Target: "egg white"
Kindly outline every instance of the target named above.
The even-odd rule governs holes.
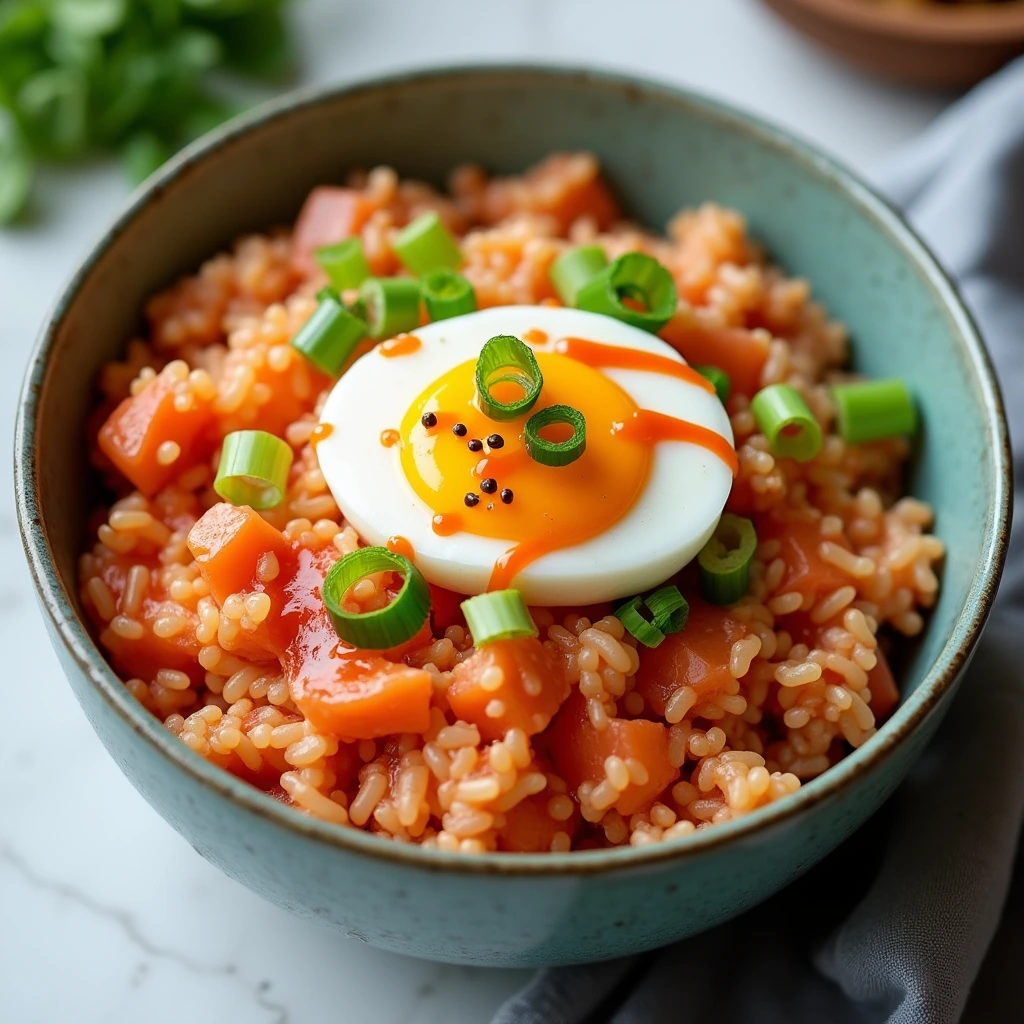
[[[545,332],[552,341],[572,336],[658,354],[684,363],[675,350],[655,336],[606,316],[569,309],[530,306],[492,308],[425,326],[415,332],[423,345],[412,354],[387,359],[376,348],[357,361],[334,385],[320,419],[334,429],[316,448],[322,472],[345,517],[368,544],[383,545],[393,534],[407,538],[415,551],[415,564],[430,582],[470,596],[485,590],[496,560],[516,542],[463,532],[441,537],[432,530],[433,510],[420,499],[404,475],[398,445],[386,449],[380,442],[381,431],[398,428],[411,405],[429,384],[460,363],[476,357],[485,341],[498,333],[520,336],[531,329]],[[646,486],[628,513],[598,537],[546,554],[522,570],[512,583],[532,606],[582,605],[631,595],[660,584],[695,557],[716,527],[732,485],[732,473],[719,457],[699,445],[670,441],[656,444]],[[609,368],[600,370],[630,395],[638,407],[671,415],[711,429],[733,443],[730,421],[718,397],[684,380],[648,371]]]

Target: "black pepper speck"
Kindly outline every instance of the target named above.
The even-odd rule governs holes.
[[[487,478],[482,481],[480,485],[482,491],[488,494],[494,494],[497,490],[497,481],[493,478]]]
[[[472,507],[477,505],[480,500],[478,495],[473,492],[467,492],[464,498],[465,506]]]
[[[471,452],[477,452],[481,451],[483,447],[483,442],[479,439],[475,438],[468,441],[468,447]]]
[[[508,488],[506,488],[501,491],[500,496],[502,502],[506,504],[511,504],[514,498],[514,494],[512,490]]]
[[[491,434],[487,439],[487,445],[492,449],[501,449],[505,444],[503,437],[499,434]]]
[[[465,424],[460,422],[453,425],[452,430],[455,435],[460,437],[464,436],[468,433],[468,429]]]
[[[437,416],[432,412],[426,412],[421,417],[421,424],[428,429],[435,427],[437,424]]]

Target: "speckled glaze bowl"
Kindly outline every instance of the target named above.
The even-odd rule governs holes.
[[[706,929],[778,891],[854,831],[893,790],[932,735],[955,690],[989,611],[1003,558],[1008,525],[1009,458],[1000,398],[986,353],[953,287],[919,240],[884,202],[832,162],[769,126],[697,96],[631,78],[554,68],[492,67],[419,72],[284,99],[193,145],[136,194],[72,279],[43,330],[29,369],[18,419],[15,470],[21,531],[48,627],[73,689],[105,746],[141,793],[204,856],[268,899],[381,947],[442,961],[512,966],[590,961],[645,950]],[[340,179],[351,165],[392,164],[399,172],[439,181],[457,161],[476,160],[497,171],[514,172],[555,149],[586,147],[598,153],[615,188],[636,217],[659,227],[682,205],[712,199],[745,212],[752,232],[788,270],[811,278],[816,294],[852,329],[854,364],[871,375],[902,375],[919,396],[925,429],[910,488],[937,508],[937,531],[949,548],[940,600],[903,674],[904,703],[868,743],[791,798],[674,843],[579,854],[458,856],[391,842],[305,817],[192,754],[133,700],[103,659],[85,622],[76,592],[75,567],[92,496],[83,434],[99,366],[118,354],[136,327],[145,298],[245,232],[290,221],[311,186]]]

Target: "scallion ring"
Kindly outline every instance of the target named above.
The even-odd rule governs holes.
[[[581,288],[576,295],[575,305],[579,309],[608,315],[651,333],[660,330],[676,312],[678,299],[675,283],[669,271],[655,259],[642,253],[630,252],[616,259]]]
[[[732,605],[741,599],[747,592],[749,584],[751,565],[758,543],[755,527],[750,519],[726,513],[721,518],[711,538],[697,556],[701,593],[709,603],[720,605]]]
[[[644,603],[649,611],[653,622],[658,629],[666,635],[678,632],[685,628],[689,610],[688,604],[676,585],[669,584],[660,588],[644,598]]]
[[[665,639],[665,634],[643,616],[640,610],[644,603],[642,597],[636,596],[617,608],[614,613],[616,617],[620,619],[625,629],[638,641],[648,647],[654,648],[660,645]]]
[[[542,374],[533,351],[521,340],[513,336],[494,336],[485,343],[476,364],[476,378],[477,399],[482,412],[490,418],[499,421],[511,420],[530,411],[537,401],[543,384]],[[493,388],[510,383],[522,391],[522,395],[505,401],[493,395]]]
[[[519,591],[514,589],[484,593],[466,600],[461,605],[474,645],[478,648],[494,641],[537,636],[539,632]]]
[[[475,311],[477,307],[475,292],[471,283],[462,275],[446,267],[439,267],[425,274],[420,281],[422,295],[430,320],[434,322],[466,314]]]
[[[731,391],[731,380],[728,374],[716,366],[710,365],[699,366],[695,365],[691,368],[708,380],[714,387],[718,398],[724,404],[729,398]]]
[[[554,405],[545,408],[531,416],[524,426],[524,442],[527,452],[533,460],[547,466],[560,467],[568,465],[580,458],[586,450],[586,420],[578,410],[566,405]],[[573,428],[572,436],[562,441],[551,441],[541,436],[540,430],[557,424],[566,424]]]
[[[449,232],[436,211],[430,211],[419,216],[396,235],[391,246],[403,264],[414,274],[422,275],[438,267],[460,268],[464,261],[459,245]]]
[[[917,425],[917,413],[914,401],[904,382],[897,378],[853,383],[833,386],[831,392],[836,408],[838,430],[844,441],[851,444],[861,444],[893,437],[914,435]]]
[[[771,385],[759,391],[752,399],[750,407],[760,430],[766,437],[773,455],[803,462],[814,458],[821,449],[822,435],[820,426],[800,394],[791,385],[779,383]]]
[[[330,289],[321,289],[317,308],[291,341],[292,347],[303,354],[312,364],[329,376],[336,376],[361,340],[366,336],[368,328],[363,320],[349,312]]]
[[[361,237],[351,237],[337,243],[317,248],[314,253],[315,260],[327,275],[332,286],[337,289],[358,288],[371,274],[364,252]]]
[[[388,278],[369,278],[361,285],[359,298],[366,310],[367,322],[371,337],[377,340],[393,337],[400,333],[415,330],[420,324],[420,288],[418,280],[402,277]]]
[[[411,639],[421,628],[429,613],[431,601],[429,587],[423,576],[409,559],[381,547],[367,547],[351,552],[332,565],[324,580],[322,591],[324,604],[340,638],[358,648],[385,650]],[[389,604],[377,610],[360,613],[348,611],[343,607],[347,592],[359,580],[371,574],[384,571],[397,572],[405,578],[402,587]]]
[[[574,307],[579,290],[592,280],[608,266],[607,256],[600,245],[587,245],[568,249],[559,255],[552,263],[549,270],[549,279],[565,306]]]
[[[230,433],[224,437],[214,488],[219,496],[234,505],[247,505],[257,510],[273,508],[282,502],[286,488],[289,470],[293,460],[293,451],[285,441],[272,434],[258,430],[246,430]]]

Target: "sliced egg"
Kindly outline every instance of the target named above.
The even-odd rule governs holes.
[[[340,509],[365,541],[409,553],[429,581],[466,595],[513,586],[533,605],[578,606],[635,594],[660,584],[694,558],[714,531],[732,486],[735,459],[730,419],[712,390],[671,347],[654,336],[608,317],[565,308],[513,306],[493,308],[424,326],[412,335],[382,343],[355,363],[334,386],[323,409],[324,436],[316,448],[320,466]],[[487,418],[476,402],[474,372],[481,347],[495,335],[514,335],[533,346],[545,383],[531,412],[504,423]],[[526,451],[522,431],[530,414],[557,403],[574,407],[587,420],[585,453],[567,466],[545,466],[533,460]]]

